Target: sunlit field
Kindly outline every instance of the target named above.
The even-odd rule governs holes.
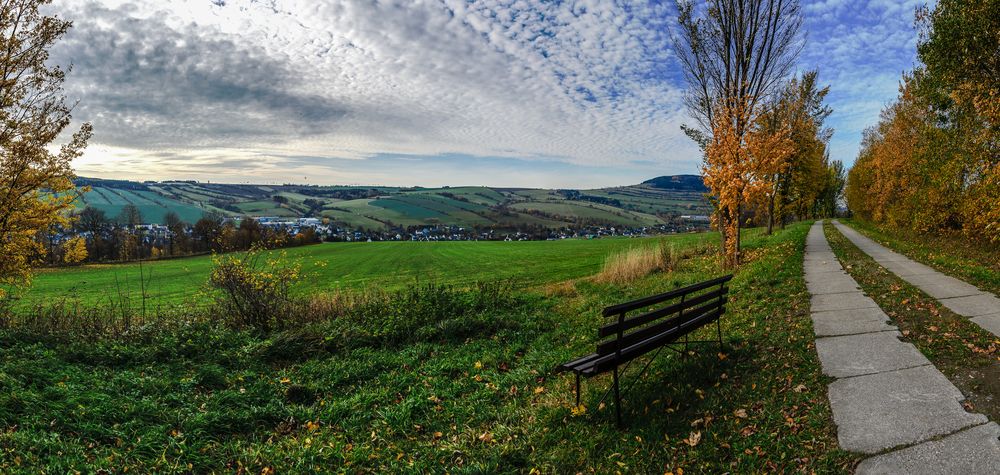
[[[717,235],[710,232],[641,239],[613,238],[608,239],[512,242],[406,242],[330,243],[273,251],[286,254],[285,262],[300,264],[306,277],[296,290],[300,292],[327,291],[375,286],[382,289],[393,289],[415,283],[467,284],[479,281],[512,280],[518,285],[534,285],[586,276],[596,273],[609,255],[614,252],[643,245],[662,239],[685,246],[714,239]],[[40,270],[30,289],[22,293],[18,306],[22,308],[64,300],[74,300],[86,304],[98,304],[128,296],[133,304],[145,294],[147,307],[186,305],[206,302],[205,284],[212,266],[211,255],[187,258],[126,264],[88,265],[80,267]]]

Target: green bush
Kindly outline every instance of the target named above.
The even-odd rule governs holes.
[[[263,247],[256,246],[244,253],[232,253],[215,257],[212,271],[209,278],[210,285],[219,291],[216,301],[219,308],[213,314],[238,328],[248,328],[261,332],[265,332],[286,326],[293,304],[289,294],[291,288],[300,278],[300,268],[296,265],[289,265],[284,262],[284,253],[269,258]]]

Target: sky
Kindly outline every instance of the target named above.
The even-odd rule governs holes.
[[[700,173],[701,151],[679,128],[691,122],[681,102],[684,83],[669,40],[676,18],[672,2],[616,1],[460,0],[152,0],[59,0],[49,10],[75,24],[51,53],[50,62],[72,66],[65,84],[67,98],[76,102],[74,126],[91,121],[95,136],[75,167],[80,176],[142,180],[192,179],[215,182],[398,185],[469,185],[577,188],[629,185],[660,175]],[[835,110],[828,123],[835,131],[830,147],[832,159],[853,163],[863,129],[877,122],[879,111],[897,95],[900,75],[915,64],[914,9],[923,2],[879,0],[802,1],[806,45],[798,63],[800,70],[820,69],[820,81],[831,86],[828,102]]]

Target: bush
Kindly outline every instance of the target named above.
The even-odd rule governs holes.
[[[287,326],[289,318],[292,314],[293,303],[289,296],[290,288],[298,281],[300,274],[299,266],[284,263],[284,253],[268,258],[261,246],[256,246],[244,253],[235,253],[215,257],[214,264],[209,280],[211,286],[219,291],[216,301],[220,308],[214,313],[236,328],[247,328],[261,332],[266,332]]]

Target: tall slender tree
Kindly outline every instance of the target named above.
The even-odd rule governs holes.
[[[688,85],[685,103],[696,125],[682,127],[706,152],[703,174],[718,204],[715,217],[722,234],[728,264],[739,265],[741,216],[750,191],[765,189],[756,182],[767,179],[768,170],[754,168],[754,164],[769,165],[774,161],[752,157],[747,137],[759,124],[758,119],[766,107],[767,100],[777,92],[790,73],[803,44],[799,31],[802,21],[799,3],[795,0],[708,0],[702,9],[689,0],[678,0],[679,28],[673,42]],[[764,149],[780,150],[772,140],[764,140],[758,128],[756,142],[770,145]]]

